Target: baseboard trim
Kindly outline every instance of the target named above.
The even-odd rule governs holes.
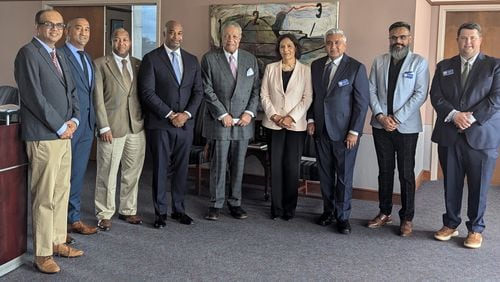
[[[299,191],[299,196],[309,197],[314,198],[321,198],[321,192],[320,188],[319,181],[300,180]],[[365,200],[378,202],[378,190],[354,187],[353,188],[353,199]],[[264,186],[265,184],[265,179],[263,175],[244,174],[243,179],[243,183],[255,185]],[[421,185],[425,182],[430,180],[430,170],[422,170],[416,179],[416,189],[418,190]],[[202,178],[205,184],[204,186],[207,187],[207,180],[209,176],[209,170],[206,168],[202,168]],[[393,204],[401,204],[401,197],[399,193],[393,193]],[[204,190],[208,190],[206,187]]]

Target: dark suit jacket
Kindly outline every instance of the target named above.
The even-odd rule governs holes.
[[[72,118],[80,119],[78,100],[77,93],[68,64],[64,56],[57,54],[59,63],[63,72],[63,78],[61,78],[46,49],[34,37],[31,42],[22,47],[19,51],[16,57],[14,74],[19,90],[21,100],[22,134],[22,138],[27,141],[50,140],[60,139],[56,132],[62,127],[64,123]]]
[[[463,90],[461,86],[461,65],[460,56],[456,56],[442,61],[438,64],[434,75],[430,93],[432,104],[437,113],[437,118],[434,130],[432,136],[432,141],[446,147],[454,144],[458,136],[457,128],[453,122],[444,122],[445,118],[453,109],[464,112],[471,111],[477,121],[470,127],[464,131],[467,141],[472,148],[477,149],[496,149],[500,144],[500,64],[499,60],[480,53],[476,59],[469,73],[468,82]]]
[[[95,116],[95,112],[93,102],[93,92],[95,85],[95,69],[91,57],[86,52],[85,54],[87,61],[91,68],[91,86],[88,82],[88,78],[85,78],[84,72],[77,59],[66,44],[64,46],[58,49],[61,55],[66,56],[66,60],[69,62],[69,66],[73,75],[73,80],[75,84],[79,100],[80,116],[81,116],[80,123],[83,124],[83,121],[87,121],[84,123],[89,125],[91,131],[93,131],[95,127],[96,120]]]
[[[313,101],[311,106],[308,111],[307,118],[314,119],[316,130],[315,135],[322,136],[324,126],[326,127],[329,138],[334,141],[344,140],[349,130],[357,131],[361,137],[369,101],[369,84],[365,66],[356,60],[344,54],[332,80],[328,90],[323,83],[323,74],[326,62],[329,57],[326,56],[317,60],[312,63],[311,67],[313,90]]]
[[[202,73],[203,85],[207,110],[205,117],[203,131],[203,136],[209,139],[224,140],[243,140],[252,138],[254,134],[254,122],[244,127],[236,126],[225,128],[217,118],[225,113],[229,113],[234,118],[238,118],[246,111],[251,111],[256,117],[259,100],[260,82],[258,64],[255,56],[244,50],[238,49],[237,76],[236,81],[232,75],[229,64],[222,49],[207,53],[202,60]]]
[[[164,46],[163,45],[144,56],[140,69],[138,77],[138,90],[145,114],[145,127],[148,129],[163,129],[176,128],[166,119],[166,115],[171,111],[178,112],[188,111],[192,116],[186,123],[183,129],[191,133],[193,132],[195,117],[203,95],[200,66],[195,56],[181,49],[181,56],[183,64],[183,75],[180,86],[177,80],[170,60]]]

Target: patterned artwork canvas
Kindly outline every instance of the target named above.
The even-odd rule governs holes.
[[[324,34],[328,29],[338,27],[338,1],[329,1],[330,2],[286,3],[275,4],[229,5],[211,5],[209,10],[210,16],[210,41],[211,48],[219,48],[221,44],[221,29],[225,22],[232,21],[238,22],[242,28],[242,38],[239,47],[252,53],[257,57],[261,72],[268,63],[276,61],[278,58],[275,53],[276,40],[280,34],[291,33],[297,38],[303,49],[301,61],[308,64],[314,60],[325,55],[324,46]]]

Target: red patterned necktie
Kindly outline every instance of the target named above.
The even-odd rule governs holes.
[[[59,74],[62,79],[63,75],[63,74],[59,64],[58,61],[56,54],[56,50],[55,49],[49,54],[51,54],[51,58],[53,63]]]

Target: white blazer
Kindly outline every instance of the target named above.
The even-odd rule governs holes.
[[[393,110],[395,118],[400,122],[397,130],[401,133],[417,133],[422,131],[422,124],[420,108],[425,101],[427,97],[429,86],[429,73],[427,61],[421,56],[410,51],[403,62],[394,91]],[[376,128],[382,129],[383,127],[377,120],[375,116],[380,113],[387,115],[387,96],[389,69],[389,65],[391,61],[391,55],[387,53],[376,58],[372,64],[369,81],[370,93],[370,106],[373,114],[371,121],[371,125]]]
[[[295,67],[288,84],[286,92],[283,90],[282,65],[281,61],[273,63],[267,65],[265,71],[262,81],[260,94],[265,116],[262,123],[264,127],[276,130],[283,129],[270,120],[270,117],[276,114],[283,116],[289,115],[296,121],[289,130],[296,131],[305,131],[307,126],[306,115],[308,109],[312,101],[312,87],[310,66],[301,63],[297,60]]]

